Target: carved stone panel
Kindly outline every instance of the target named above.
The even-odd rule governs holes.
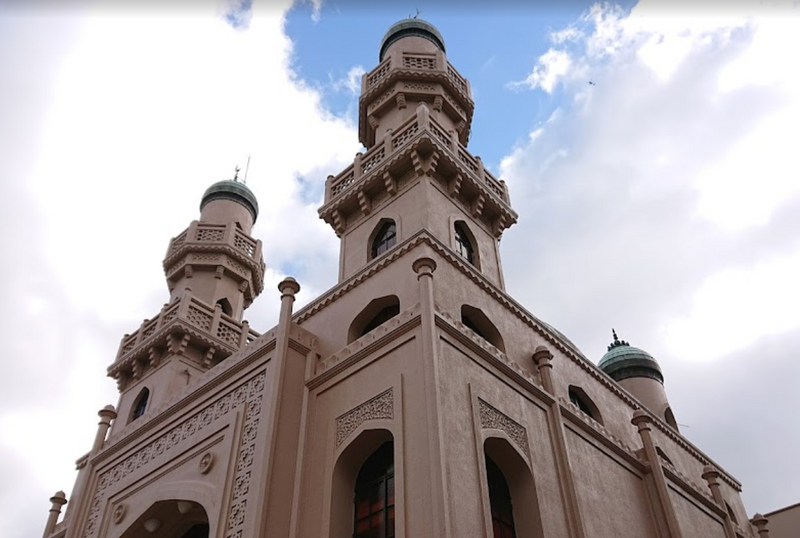
[[[393,389],[389,389],[340,416],[336,420],[336,447],[339,447],[360,425],[369,420],[382,419],[393,419]]]
[[[93,498],[83,536],[89,538],[97,533],[101,514],[112,486],[135,471],[146,466],[155,458],[170,451],[184,440],[207,427],[215,420],[243,406],[246,410],[246,417],[239,449],[239,457],[237,462],[236,481],[231,501],[233,504],[229,521],[227,537],[235,536],[244,518],[244,498],[237,502],[237,498],[246,496],[247,486],[242,487],[242,482],[249,482],[250,467],[254,447],[262,396],[265,384],[266,374],[262,373],[234,389],[153,440],[137,452],[129,456],[101,474]],[[238,511],[235,518],[233,512],[234,506]],[[230,524],[235,520],[236,525]]]
[[[479,399],[479,410],[481,427],[488,429],[497,429],[505,432],[508,436],[522,451],[530,460],[529,446],[526,429],[518,423],[481,399]]]

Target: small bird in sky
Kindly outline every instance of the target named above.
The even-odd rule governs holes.
[[[594,81],[590,80],[588,82],[589,85],[594,85],[592,86],[596,85]]]

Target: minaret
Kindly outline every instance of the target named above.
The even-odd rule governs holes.
[[[258,203],[252,191],[236,178],[215,183],[206,190],[200,205],[200,218],[171,240],[163,264],[166,279],[170,292],[170,300],[154,318],[145,320],[136,332],[123,336],[116,359],[108,369],[108,375],[116,379],[121,393],[118,409],[119,417],[112,429],[117,430],[145,415],[189,383],[191,378],[204,372],[253,340],[257,335],[242,318],[244,311],[262,290],[265,265],[262,256],[262,243],[249,235],[258,214]]]
[[[664,377],[660,366],[656,360],[647,352],[632,346],[626,341],[619,339],[614,329],[612,329],[613,342],[608,346],[607,352],[598,363],[598,367],[616,381],[642,403],[649,410],[677,430],[678,426],[670,406],[664,386]]]
[[[457,253],[499,287],[503,289],[503,278],[499,255],[499,240],[502,232],[516,221],[518,215],[511,209],[507,186],[486,170],[481,160],[466,149],[474,107],[469,84],[447,60],[443,38],[435,27],[421,19],[407,19],[392,25],[381,42],[378,66],[363,76],[359,109],[359,136],[367,151],[356,155],[354,163],[338,175],[327,178],[324,204],[319,211],[321,217],[332,226],[341,240],[339,276],[342,282],[391,248],[424,229]]]

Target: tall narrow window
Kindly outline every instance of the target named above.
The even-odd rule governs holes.
[[[486,455],[486,466],[492,522],[493,534],[493,538],[516,538],[511,497],[507,481],[499,467]]]
[[[390,249],[390,248],[396,244],[396,226],[394,222],[390,220],[383,223],[381,226],[372,243],[371,252],[371,257],[374,259]]]
[[[135,403],[133,412],[131,420],[135,420],[144,415],[147,408],[149,396],[149,390],[146,388],[144,388]]]
[[[455,235],[455,242],[456,252],[471,264],[475,265],[475,251],[472,243],[463,223],[457,222],[454,227]]]
[[[379,447],[366,461],[361,468],[356,481],[354,511],[354,527],[353,538],[391,538],[395,537],[394,526],[395,513],[393,445],[393,441],[388,441]]]

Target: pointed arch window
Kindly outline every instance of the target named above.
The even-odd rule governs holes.
[[[568,394],[570,402],[576,406],[582,412],[601,424],[603,423],[602,417],[597,407],[588,395],[579,387],[571,385],[568,389]]]
[[[462,222],[456,222],[454,226],[455,245],[456,251],[460,256],[467,260],[470,264],[475,265],[476,263],[475,248],[468,232],[465,226]]]
[[[353,538],[391,538],[395,536],[394,530],[395,512],[393,442],[388,440],[378,448],[363,464],[356,480],[354,506],[354,527]]]
[[[387,251],[396,244],[397,239],[396,226],[394,220],[386,220],[380,227],[372,242],[371,249],[371,258],[374,259]]]
[[[135,420],[139,418],[145,414],[147,408],[149,397],[149,390],[145,387],[141,392],[135,403],[133,411],[131,420]]]
[[[505,477],[499,467],[486,455],[486,466],[493,533],[493,538],[516,538],[516,536],[510,490]]]

